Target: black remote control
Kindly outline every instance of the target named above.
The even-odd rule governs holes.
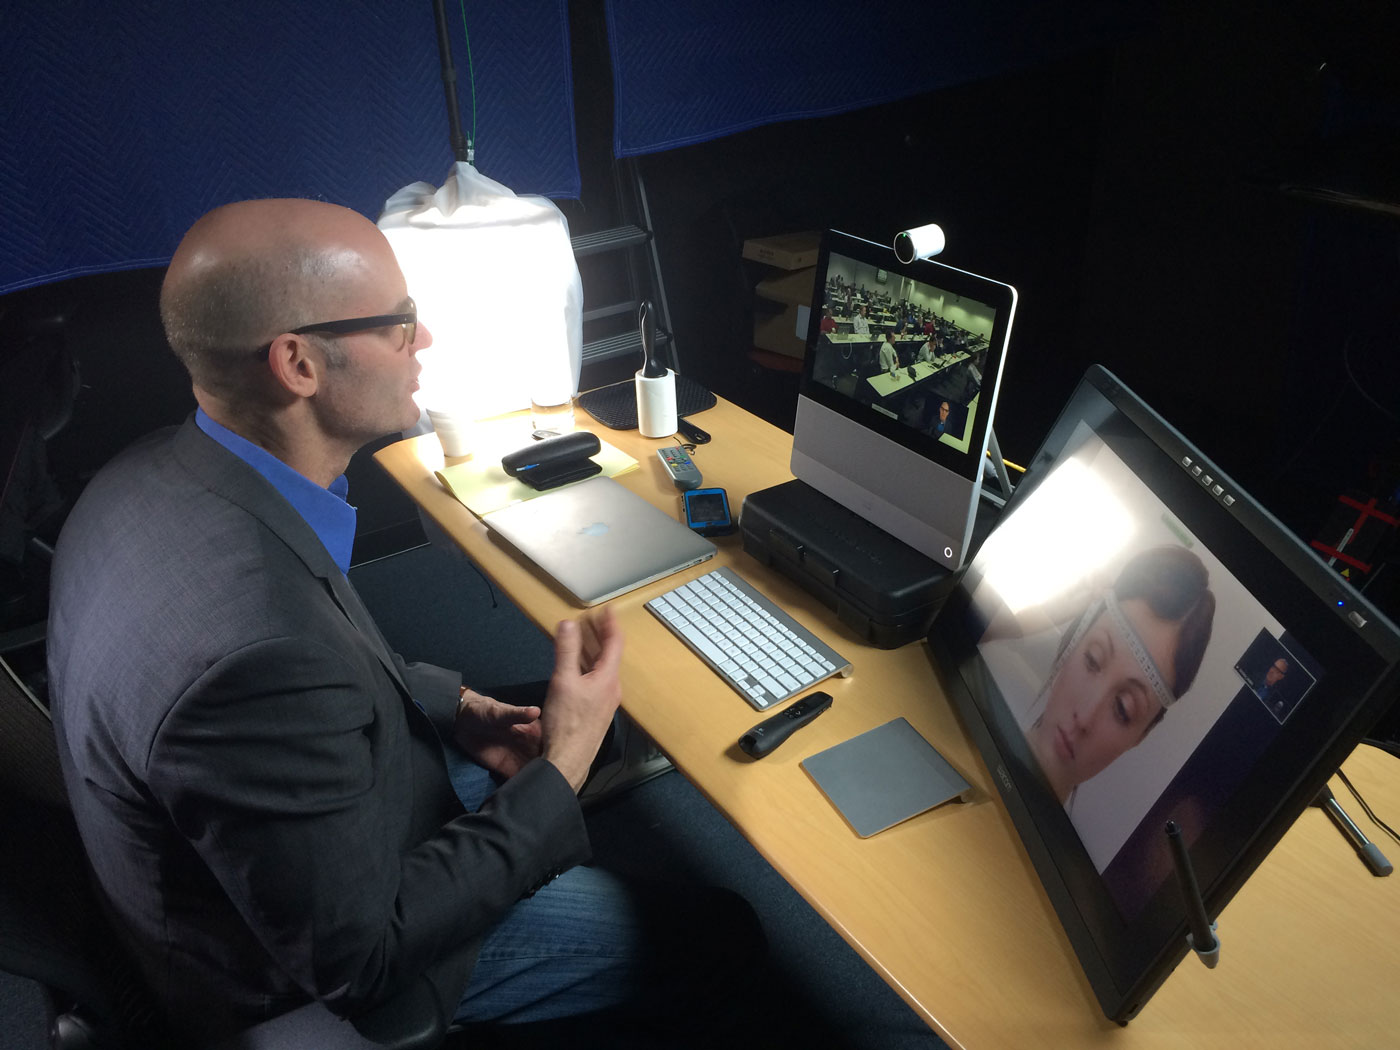
[[[740,738],[739,745],[746,753],[756,758],[762,757],[773,750],[794,732],[814,719],[832,705],[832,697],[826,692],[818,691],[801,698],[785,710],[765,720],[752,728]]]

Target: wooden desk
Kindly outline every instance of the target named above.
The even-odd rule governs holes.
[[[864,645],[816,600],[743,554],[738,536],[721,539],[718,559],[612,601],[628,639],[622,669],[626,710],[700,790],[950,1046],[997,1050],[1096,1048],[1382,1047],[1400,1045],[1400,1000],[1393,991],[1400,969],[1400,879],[1374,879],[1321,811],[1309,809],[1219,918],[1223,961],[1213,972],[1188,957],[1132,1024],[1123,1029],[1105,1020],[976,750],[960,727],[923,642],[886,652]],[[833,708],[760,762],[746,758],[734,743],[758,716],[646,611],[643,602],[717,564],[728,564],[855,663],[852,678],[830,680]],[[976,788],[974,801],[929,812],[865,841],[856,836],[799,767],[801,758],[903,714]],[[431,473],[443,458],[432,434],[386,447],[375,458],[533,620],[547,629],[577,611],[561,591],[507,547],[439,486]],[[726,487],[737,510],[747,492],[789,480],[790,437],[723,400],[696,420],[715,437],[694,456],[708,483]],[[599,433],[640,460],[640,469],[620,479],[661,508],[678,514],[680,501],[653,452],[668,443],[599,427]],[[1400,778],[1393,758],[1363,747],[1345,767],[1381,814],[1400,813]],[[1345,807],[1363,821],[1344,789],[1333,784]]]

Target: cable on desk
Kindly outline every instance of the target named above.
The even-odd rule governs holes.
[[[1343,770],[1337,769],[1337,776],[1348,789],[1374,824],[1381,828],[1395,840],[1400,843],[1400,835],[1376,814],[1347,776]],[[1363,742],[1376,746],[1392,754],[1397,754],[1394,745],[1389,745],[1379,741],[1367,740]]]
[[[1400,758],[1400,745],[1392,741],[1369,737],[1362,739],[1362,743],[1386,752],[1394,757]]]
[[[487,587],[491,602],[491,609],[497,609],[499,607],[493,586],[490,580],[480,568],[472,559],[468,558],[468,562],[482,580]]]

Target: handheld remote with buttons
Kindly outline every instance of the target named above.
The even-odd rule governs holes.
[[[677,488],[683,491],[692,490],[702,485],[702,475],[691,458],[681,446],[669,446],[657,450],[658,456]]]
[[[798,729],[810,722],[831,706],[833,697],[823,691],[817,691],[801,698],[786,709],[756,725],[740,738],[739,747],[754,758],[762,757],[772,751]]]

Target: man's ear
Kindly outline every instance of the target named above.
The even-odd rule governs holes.
[[[284,390],[297,397],[311,397],[317,392],[324,365],[324,361],[305,338],[285,332],[273,341],[269,350],[267,366],[271,375]]]

